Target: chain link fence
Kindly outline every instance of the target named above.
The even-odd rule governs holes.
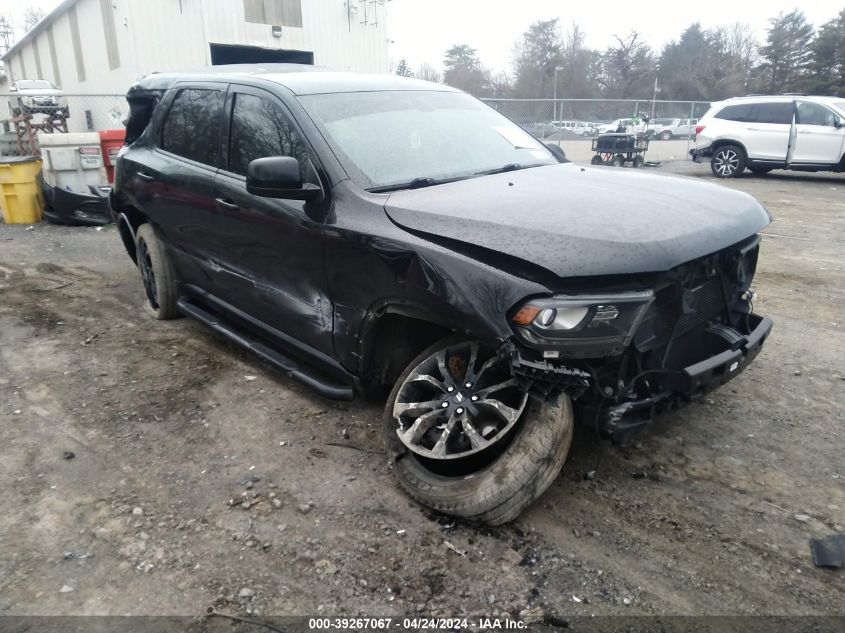
[[[600,133],[622,131],[635,132],[644,135],[653,141],[648,149],[649,158],[655,160],[674,160],[687,158],[696,122],[710,107],[710,102],[619,99],[484,99],[484,101],[544,142],[555,142],[563,148],[570,159],[577,161],[587,161],[592,157],[590,140]]]
[[[537,137],[547,142],[558,142],[572,159],[577,160],[589,155],[588,143],[582,143],[620,119],[649,116],[649,124],[639,123],[637,130],[657,140],[688,140],[693,122],[709,108],[709,102],[611,99],[484,99],[487,103]],[[25,141],[19,144],[16,129],[23,132],[23,126],[12,119],[22,113],[31,115],[29,122],[37,126],[33,131],[37,147],[37,134],[50,130],[39,127],[49,120],[55,123],[53,131],[88,132],[122,128],[128,115],[128,106],[124,94],[65,94],[46,104],[39,99],[6,92],[0,95],[0,155],[30,154],[32,146]],[[676,143],[671,149],[662,148],[655,142],[649,152],[655,157],[663,160],[686,157],[687,152]]]
[[[54,97],[31,96],[12,93],[0,94],[0,155],[13,156],[32,153],[28,135],[34,135],[37,149],[37,135],[42,132],[97,132],[102,130],[123,128],[129,112],[125,94],[67,94]],[[18,135],[23,137],[19,144]],[[27,122],[31,131],[27,131]]]

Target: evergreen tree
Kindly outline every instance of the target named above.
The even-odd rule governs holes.
[[[845,8],[837,16],[823,24],[818,30],[811,46],[812,58],[810,65],[811,78],[809,87],[814,93],[841,96],[845,96]]]
[[[514,46],[513,61],[515,79],[514,83],[515,95],[522,97],[543,98],[552,97],[555,92],[554,84],[556,68],[560,67],[562,62],[562,43],[557,19],[534,22]]]
[[[404,77],[413,77],[414,75],[405,58],[401,58],[395,70],[395,74]]]
[[[451,46],[446,52],[444,60],[444,83],[468,92],[476,96],[489,96],[491,89],[490,73],[482,65],[478,58],[476,49],[464,44]]]
[[[771,18],[765,45],[761,47],[760,52],[763,62],[761,66],[763,88],[767,91],[774,93],[802,91],[805,86],[813,52],[810,45],[813,35],[813,27],[806,20],[804,13],[797,9],[787,14],[781,12],[777,17]]]

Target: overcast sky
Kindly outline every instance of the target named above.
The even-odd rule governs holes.
[[[676,37],[692,22],[699,21],[705,28],[736,22],[748,23],[760,39],[764,39],[769,17],[782,11],[789,12],[799,5],[811,23],[817,26],[835,16],[845,5],[845,0],[752,0],[651,0],[647,2],[595,0],[390,0],[388,18],[392,58],[396,61],[404,56],[413,68],[426,61],[440,68],[444,51],[454,43],[466,43],[477,49],[483,63],[495,70],[509,69],[512,46],[533,21],[558,17],[564,31],[574,20],[586,35],[588,47],[601,49],[612,42],[614,34],[625,35],[633,28],[656,50]]]
[[[813,25],[817,26],[836,15],[845,5],[845,1],[817,0],[776,0],[652,0],[640,3],[622,0],[388,0],[387,5],[391,56],[395,62],[405,56],[413,69],[425,61],[440,68],[445,49],[456,43],[466,43],[477,49],[483,62],[493,70],[509,70],[512,45],[533,21],[557,17],[565,30],[574,20],[586,34],[588,46],[601,49],[612,42],[614,34],[625,35],[633,28],[640,32],[651,46],[658,50],[667,42],[678,37],[681,31],[692,22],[699,21],[706,28],[738,21],[748,23],[760,39],[764,38],[769,18],[781,11],[789,12],[799,5]],[[0,14],[9,15],[19,23],[26,5],[40,6],[49,12],[60,0],[0,0]]]

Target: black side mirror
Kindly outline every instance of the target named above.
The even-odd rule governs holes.
[[[571,162],[566,156],[564,150],[558,145],[554,143],[546,143],[545,145],[547,149],[551,152],[560,163],[567,163]]]
[[[275,156],[256,159],[250,162],[248,166],[246,187],[248,192],[254,195],[265,197],[311,201],[317,200],[322,197],[322,189],[317,185],[302,182],[300,167],[299,163],[295,158],[286,156]]]

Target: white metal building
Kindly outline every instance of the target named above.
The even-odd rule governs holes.
[[[157,71],[173,71],[227,63],[278,62],[306,63],[335,70],[367,72],[390,72],[385,0],[65,0],[3,56],[7,75],[0,83],[0,94],[7,93],[11,81],[18,79],[48,79],[68,94],[124,94],[138,76]],[[99,120],[96,125],[110,127]]]

